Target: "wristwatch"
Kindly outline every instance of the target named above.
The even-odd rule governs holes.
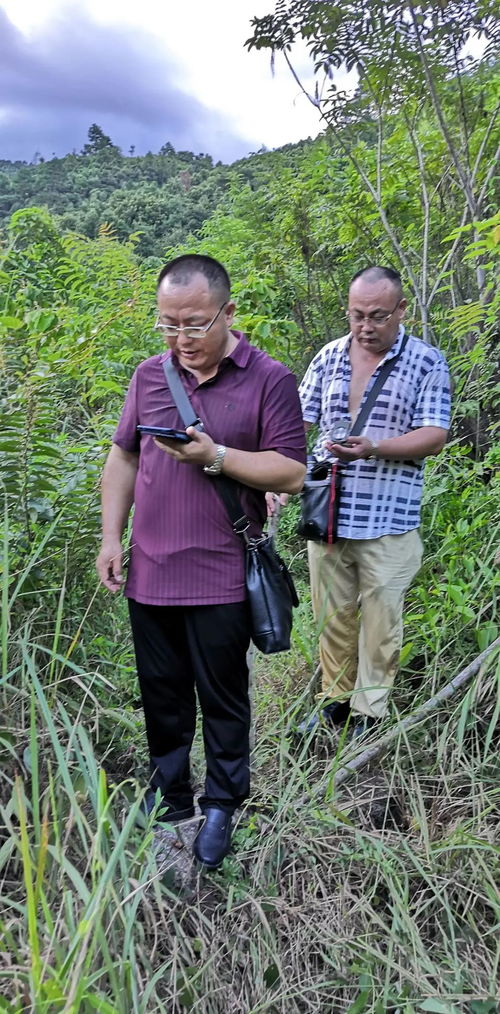
[[[216,445],[216,455],[212,464],[203,466],[203,471],[208,475],[212,476],[219,475],[222,471],[223,463],[227,448],[223,445]]]
[[[370,453],[367,457],[366,460],[370,461],[371,460],[378,460],[376,452],[377,452],[379,446],[379,442],[371,441],[371,449]]]

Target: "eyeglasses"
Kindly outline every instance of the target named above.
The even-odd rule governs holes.
[[[380,326],[384,324],[389,320],[399,307],[401,300],[398,301],[393,310],[387,313],[381,312],[375,312],[372,314],[364,315],[356,311],[347,311],[346,316],[351,323],[362,324],[365,320],[375,326]]]
[[[220,307],[213,319],[207,325],[201,326],[178,326],[161,323],[159,316],[155,324],[155,328],[163,332],[168,338],[176,338],[182,331],[186,338],[198,338],[205,337],[208,332],[216,322],[223,309],[227,304],[226,300]]]

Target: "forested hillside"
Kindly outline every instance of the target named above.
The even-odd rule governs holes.
[[[145,773],[143,727],[125,606],[98,587],[94,567],[99,530],[98,479],[129,379],[137,362],[160,349],[154,306],[156,269],[170,255],[187,250],[209,253],[226,264],[234,282],[238,327],[301,376],[315,349],[345,331],[346,292],[351,274],[373,261],[401,269],[409,299],[409,326],[446,353],[455,383],[453,429],[445,452],[428,463],[424,507],[425,564],[408,597],[402,662],[391,723],[426,700],[498,638],[500,403],[499,341],[498,60],[490,3],[454,4],[415,5],[283,2],[274,16],[254,22],[252,44],[282,51],[298,36],[307,41],[321,77],[325,131],[316,140],[254,155],[229,167],[167,145],[156,155],[122,154],[94,123],[83,151],[32,165],[0,163],[0,462],[2,487],[0,801],[0,869],[2,880],[0,1009],[7,1012],[251,1014],[305,1012],[491,1014],[497,1009],[498,907],[495,889],[499,649],[482,662],[477,677],[409,734],[401,734],[382,759],[341,790],[334,789],[335,771],[357,753],[347,742],[296,751],[286,729],[311,703],[319,634],[311,617],[305,549],[295,535],[297,504],[292,502],[281,517],[280,542],[301,586],[291,653],[256,661],[256,746],[253,760],[255,792],[235,834],[235,850],[217,874],[179,886],[171,871],[158,870],[151,837],[134,827]],[[327,75],[343,61],[359,70],[356,94],[341,95]],[[461,59],[463,42],[473,30],[484,40],[480,59]]]
[[[135,233],[137,253],[141,258],[154,257],[163,259],[167,248],[198,232],[234,183],[249,182],[256,185],[271,174],[258,156],[227,166],[219,162],[215,166],[210,155],[175,150],[168,141],[158,152],[135,157],[132,149],[126,156],[96,124],[91,124],[88,139],[79,153],[74,152],[62,158],[44,159],[39,155],[31,165],[0,160],[0,219],[6,223],[14,211],[32,204],[45,206],[54,216],[61,231],[74,231],[95,239],[102,223],[109,223],[118,239],[125,241]],[[298,163],[302,144],[280,151],[280,164]]]

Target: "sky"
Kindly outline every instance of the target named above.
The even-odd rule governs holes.
[[[269,51],[246,51],[244,44],[251,34],[251,18],[273,12],[273,0],[77,0],[0,0],[0,158],[32,161],[37,152],[47,158],[83,148],[90,124],[96,122],[126,154],[134,145],[136,154],[157,150],[168,141],[177,149],[209,153],[216,160],[230,162],[264,146],[272,148],[317,134],[322,127],[318,112],[301,92],[282,57],[277,57],[274,76],[271,71]],[[312,69],[305,48],[294,51],[294,64],[306,86],[312,87]]]

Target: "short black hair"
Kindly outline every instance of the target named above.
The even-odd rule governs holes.
[[[392,268],[378,265],[372,265],[358,271],[350,281],[350,288],[354,282],[361,278],[373,283],[384,280],[388,281],[403,295],[403,290],[401,276],[398,271]]]
[[[183,286],[188,285],[196,274],[201,274],[206,278],[209,288],[216,291],[227,302],[230,297],[231,283],[228,273],[221,263],[208,255],[192,254],[186,254],[173,259],[164,266],[159,274],[157,282],[157,291],[165,278],[169,278],[173,284]]]

